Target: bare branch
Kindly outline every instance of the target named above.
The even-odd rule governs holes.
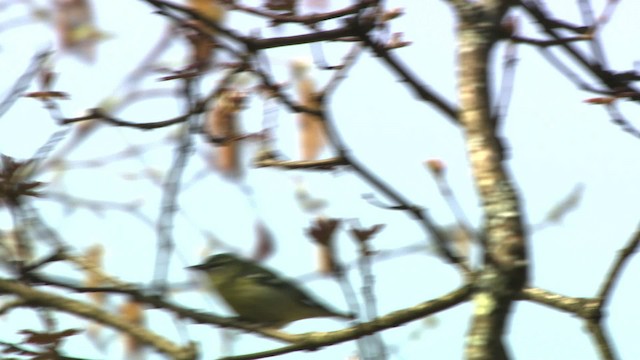
[[[153,332],[139,326],[131,324],[118,316],[101,309],[93,305],[57,295],[37,290],[29,286],[12,280],[0,279],[0,292],[14,294],[24,300],[23,304],[13,303],[17,305],[32,307],[42,307],[54,309],[89,320],[98,322],[128,334],[140,342],[151,346],[155,349],[170,356],[175,359],[183,359],[188,360],[196,358],[195,348],[191,345],[185,347],[181,347],[166,339],[157,335]]]
[[[417,96],[426,102],[431,103],[439,110],[446,115],[448,119],[455,123],[459,123],[458,114],[458,109],[451,105],[441,96],[431,89],[426,85],[422,83],[420,79],[390,51],[374,40],[366,33],[357,34],[363,42],[365,46],[369,48],[391,68],[391,69],[401,77],[402,81],[407,83]]]
[[[412,307],[390,313],[367,323],[363,323],[347,329],[323,333],[310,333],[297,335],[295,343],[291,345],[276,349],[257,353],[235,356],[225,357],[219,360],[233,360],[258,359],[280,355],[306,349],[316,349],[320,347],[341,343],[359,338],[363,336],[370,335],[386,329],[394,328],[408,322],[423,318],[430,315],[440,312],[453,307],[467,300],[471,292],[469,287],[465,286],[447,294]]]
[[[615,355],[611,339],[607,335],[604,329],[604,325],[600,322],[591,320],[586,322],[588,330],[594,340],[595,345],[598,350],[600,354],[601,359],[608,360],[615,360],[620,358]]]
[[[599,300],[603,303],[603,307],[610,299],[613,288],[620,277],[621,277],[624,266],[630,258],[637,250],[640,245],[640,230],[637,230],[635,234],[631,238],[626,246],[620,250],[618,255],[611,267],[607,275],[597,296]]]

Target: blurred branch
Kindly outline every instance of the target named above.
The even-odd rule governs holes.
[[[175,245],[173,237],[173,233],[174,216],[178,209],[177,201],[180,188],[180,181],[189,158],[193,150],[193,136],[199,128],[198,119],[194,114],[198,112],[193,109],[197,106],[194,92],[196,88],[195,84],[191,80],[187,79],[183,82],[184,90],[185,108],[188,114],[187,121],[180,130],[180,134],[174,152],[174,158],[169,171],[163,183],[163,187],[160,212],[156,225],[158,238],[155,266],[153,281],[158,291],[162,294],[168,290],[167,285],[171,254]]]
[[[132,215],[141,220],[146,224],[153,224],[153,221],[145,215],[140,209],[143,204],[142,200],[135,200],[127,202],[120,202],[96,200],[82,198],[71,195],[67,193],[59,192],[45,192],[43,195],[43,199],[59,202],[66,208],[80,207],[101,215],[102,212],[107,211],[121,211]]]
[[[462,258],[451,252],[446,240],[426,211],[413,204],[375,174],[370,171],[355,158],[350,155],[345,144],[340,137],[333,121],[328,116],[326,109],[320,118],[322,119],[330,142],[337,150],[344,160],[357,174],[372,186],[396,203],[398,209],[404,210],[412,215],[432,238],[440,255],[449,262],[456,265],[465,276],[469,274],[469,268]]]
[[[628,99],[638,102],[640,101],[640,92],[631,83],[632,80],[621,77],[617,74],[605,68],[604,64],[597,61],[598,53],[593,54],[596,60],[588,58],[580,49],[566,42],[558,44],[573,60],[583,67],[585,71],[592,75],[613,92],[629,94]],[[519,3],[526,11],[530,15],[536,20],[546,34],[550,35],[553,39],[562,40],[562,38],[555,30],[558,26],[558,21],[553,20],[553,18],[538,2],[530,0],[520,0]],[[636,137],[640,137],[640,131],[631,125],[630,122],[623,117],[618,110],[608,106],[608,108],[613,123],[619,126],[626,132]],[[579,86],[584,88],[584,82],[565,66],[557,66],[561,63],[556,60],[552,63],[558,68],[562,74],[566,76]]]
[[[587,58],[580,50],[568,43],[564,42],[559,45],[575,61],[582,66],[585,70],[593,75],[597,78],[604,84],[611,89],[625,89],[630,92],[638,93],[637,89],[633,88],[628,81],[622,81],[609,71],[603,68],[602,64],[598,64]],[[553,19],[547,12],[534,1],[528,0],[521,0],[520,4],[540,25],[545,33],[557,40],[561,40],[561,36],[555,31],[555,22],[549,19]]]
[[[339,83],[344,80],[347,76],[347,72],[351,69],[356,62],[359,56],[362,52],[362,48],[360,44],[354,44],[343,60],[342,64],[337,67],[331,78],[320,92],[322,97],[325,97],[336,89]]]
[[[587,34],[585,35],[581,35],[570,37],[560,38],[556,39],[544,40],[535,39],[519,36],[513,36],[509,39],[515,43],[527,44],[545,48],[547,47],[556,46],[572,42],[587,41],[592,40],[592,35]]]
[[[372,258],[375,252],[371,248],[371,238],[385,226],[380,224],[367,228],[363,228],[357,223],[352,225],[349,232],[358,246],[358,267],[361,278],[361,291],[364,302],[366,320],[369,321],[378,318],[378,310],[377,299],[375,289],[375,283],[376,279],[373,272],[373,265]],[[383,360],[388,358],[388,352],[383,339],[380,333],[374,333],[370,338],[372,346],[370,347],[373,352],[372,358],[375,359]]]
[[[603,359],[612,360],[617,359],[613,352],[612,344],[611,340],[606,337],[604,329],[602,309],[603,303],[600,299],[580,298],[569,297],[553,293],[546,290],[535,288],[524,288],[521,294],[521,299],[525,299],[540,304],[551,307],[557,310],[570,313],[578,316],[585,321],[587,328],[594,339],[595,346],[599,351]]]
[[[546,214],[544,219],[540,222],[531,226],[533,232],[538,231],[552,225],[560,224],[564,218],[566,218],[569,214],[577,209],[583,196],[584,188],[583,184],[576,184],[570,193],[556,203]]]
[[[223,317],[188,308],[182,306],[166,300],[162,297],[143,290],[137,285],[120,281],[96,268],[79,257],[72,258],[86,271],[94,272],[99,276],[104,277],[104,281],[113,285],[93,286],[83,286],[67,280],[62,280],[37,273],[29,273],[25,275],[33,284],[42,284],[50,286],[58,287],[79,293],[100,293],[126,295],[137,302],[148,305],[149,308],[162,309],[172,312],[182,318],[190,319],[199,324],[208,324],[217,325],[224,328],[236,328],[260,334],[266,337],[287,342],[293,342],[296,335],[287,334],[283,332],[258,325],[244,322],[232,317]]]
[[[166,339],[140,326],[134,325],[113,314],[93,305],[75,300],[62,296],[33,289],[32,287],[15,281],[4,279],[0,279],[0,292],[7,294],[13,294],[24,300],[23,307],[43,307],[57,310],[103,324],[128,334],[141,342],[151,346],[158,351],[168,355],[175,359],[196,359],[196,351],[192,344],[186,347],[181,347]]]
[[[611,293],[616,283],[621,276],[623,268],[632,255],[635,253],[640,245],[640,230],[637,230],[635,234],[631,238],[626,246],[620,250],[618,255],[605,278],[597,297],[603,304],[603,307],[611,298]]]
[[[294,344],[280,348],[257,353],[243,355],[223,357],[219,360],[235,360],[258,359],[295,352],[302,350],[315,349],[356,339],[363,336],[369,335],[407,323],[451,308],[468,300],[472,289],[468,286],[464,286],[449,293],[436,298],[405,309],[399,310],[380,317],[372,321],[356,325],[356,326],[341,330],[329,332],[318,332],[296,335]]]
[[[477,240],[479,236],[475,232],[458,200],[450,186],[446,176],[446,167],[443,161],[437,160],[428,160],[425,163],[436,183],[439,193],[446,202],[448,206],[455,218],[459,228],[463,233],[468,241]],[[453,241],[453,236],[449,236],[452,238]]]
[[[499,122],[506,117],[513,92],[513,85],[515,80],[516,66],[518,62],[517,54],[518,48],[516,44],[511,42],[506,45],[506,47],[504,51],[502,73],[499,94],[493,108],[493,116],[497,124]]]
[[[0,103],[0,119],[20,97],[26,91],[34,77],[39,73],[47,60],[52,53],[52,51],[48,49],[39,52],[34,55],[29,65],[25,71],[16,81],[4,99]]]
[[[527,300],[556,309],[557,310],[573,314],[578,316],[585,320],[594,319],[598,319],[601,317],[600,308],[600,301],[596,299],[587,298],[571,297],[554,293],[544,289],[528,287],[523,289],[520,296],[520,300]]]
[[[580,298],[564,296],[541,289],[535,288],[527,288],[522,291],[521,296],[521,300],[529,300],[561,311],[570,313],[580,317],[586,322],[587,328],[593,339],[595,344],[603,359],[613,360],[618,358],[615,354],[611,339],[607,337],[603,320],[603,309],[611,299],[611,293],[616,282],[621,276],[623,267],[629,259],[631,255],[635,253],[640,243],[640,229],[631,238],[627,245],[619,253],[606,277],[596,298]]]
[[[238,10],[254,15],[260,16],[271,20],[272,25],[278,25],[286,23],[300,23],[306,25],[314,25],[320,22],[355,14],[368,7],[375,5],[376,1],[366,0],[359,1],[355,4],[337,10],[315,14],[303,15],[284,14],[262,10],[261,8],[248,6],[240,4],[236,1],[232,0],[221,0],[221,2],[232,8]]]
[[[597,349],[598,349],[602,360],[615,360],[619,358],[619,357],[615,355],[611,339],[607,336],[606,332],[602,323],[592,320],[586,321],[587,328],[593,339]]]
[[[204,111],[204,104],[200,104],[191,110],[194,113],[189,113],[170,119],[162,121],[145,123],[137,123],[118,119],[111,116],[99,108],[89,109],[88,114],[83,116],[72,118],[63,119],[60,124],[68,124],[90,120],[96,120],[105,122],[117,126],[135,128],[145,130],[155,129],[169,126],[187,121],[190,116]]]
[[[592,7],[591,2],[587,0],[579,0],[578,4],[584,25],[585,24],[594,30],[589,33],[591,40],[589,43],[593,55],[600,67],[605,68],[609,68],[606,60],[604,51],[601,43],[596,31],[597,21],[594,14]]]
[[[345,37],[356,35],[356,28],[350,23],[348,23],[341,27],[334,29],[314,32],[309,34],[296,35],[290,36],[249,40],[245,43],[251,51],[262,50],[284,46],[305,44],[323,41],[330,41]],[[363,31],[368,31],[368,29]]]
[[[349,165],[349,164],[344,158],[334,157],[335,158],[330,158],[318,160],[298,160],[292,161],[273,159],[269,158],[265,159],[259,159],[253,163],[255,167],[278,167],[286,169],[299,169],[322,170],[332,170],[337,167]]]
[[[385,62],[390,69],[401,77],[402,81],[408,84],[408,85],[419,98],[429,103],[431,103],[454,123],[459,124],[458,113],[458,109],[451,105],[442,97],[429,88],[426,84],[422,83],[418,76],[413,73],[405,64],[383,45],[371,38],[369,34],[361,31],[358,34],[364,45],[369,48],[381,59]]]

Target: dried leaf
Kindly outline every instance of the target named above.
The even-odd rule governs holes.
[[[104,247],[100,244],[95,244],[88,248],[85,253],[85,258],[88,265],[92,267],[97,271],[86,271],[85,275],[84,284],[85,287],[98,287],[103,285],[103,277],[97,272],[103,268]],[[105,293],[99,292],[92,293],[87,293],[87,295],[97,306],[103,306],[105,302]]]
[[[383,224],[377,224],[367,228],[358,228],[354,227],[349,230],[355,238],[360,242],[365,242],[371,239],[374,235],[386,226]]]
[[[238,150],[239,144],[238,140],[239,134],[237,121],[237,114],[242,107],[246,96],[241,92],[229,90],[224,90],[218,99],[213,110],[209,112],[207,127],[207,131],[209,135],[215,138],[221,138],[224,140],[223,144],[218,146],[216,151],[217,159],[217,167],[222,173],[234,178],[241,176],[241,170],[239,164],[239,155]]]
[[[259,221],[255,225],[256,241],[256,245],[254,249],[254,253],[252,259],[258,262],[262,262],[274,253],[275,249],[275,243],[273,238],[273,234],[269,230],[263,223]]]
[[[56,91],[38,91],[34,92],[30,92],[26,93],[23,95],[24,97],[40,99],[48,100],[51,99],[59,99],[66,100],[70,98],[69,94],[64,92]]]
[[[617,98],[613,97],[596,97],[594,98],[590,98],[583,101],[586,103],[600,105],[608,105],[614,102]]]
[[[95,61],[95,44],[106,36],[97,29],[94,22],[93,12],[89,0],[55,0],[54,12],[56,32],[62,49],[78,55],[83,59],[90,62]]]
[[[299,113],[298,118],[300,156],[302,160],[313,160],[317,159],[326,142],[326,137],[324,125],[322,119],[315,115],[307,113]],[[311,110],[320,110],[320,104],[315,84],[309,73],[309,64],[302,60],[298,60],[291,63],[293,76],[296,83],[296,89],[301,105]]]
[[[83,331],[79,329],[67,329],[62,331],[54,332],[40,332],[32,330],[22,330],[18,332],[26,337],[23,342],[28,344],[41,345],[56,345],[60,343],[64,338],[76,335]]]
[[[23,196],[33,196],[38,197],[41,195],[35,190],[42,186],[43,182],[33,181],[29,181],[34,172],[37,165],[33,160],[21,161],[16,161],[12,158],[5,155],[1,155],[0,178],[0,204],[6,204],[10,206],[15,206],[19,204]]]
[[[192,73],[199,74],[207,70],[211,63],[216,45],[215,41],[210,37],[198,32],[193,31],[187,37],[191,44],[191,49],[190,56],[192,65],[189,67],[196,70]]]
[[[518,18],[514,16],[506,16],[502,21],[500,25],[500,29],[502,34],[507,38],[509,38],[513,36],[517,33],[519,26]]]
[[[312,225],[312,226],[307,229],[307,235],[311,237],[315,243],[332,247],[334,236],[335,231],[341,222],[341,219],[329,219],[318,217]]]
[[[439,178],[444,175],[445,170],[446,172],[446,167],[445,163],[441,160],[437,159],[431,159],[426,161],[425,160],[425,165],[430,171],[434,177]]]
[[[136,325],[141,326],[145,323],[144,309],[141,304],[131,299],[122,304],[119,309],[120,316],[127,322]],[[123,338],[124,346],[127,358],[136,358],[140,351],[142,350],[143,346],[137,339],[127,334],[125,334]]]
[[[46,90],[50,90],[53,83],[57,77],[57,73],[53,72],[49,66],[45,66],[39,73],[38,75],[39,84],[41,89]]]
[[[225,20],[226,11],[219,0],[188,0],[187,5],[204,18],[214,23],[221,23]],[[215,35],[215,30],[208,26],[197,20],[194,21],[195,26],[200,29],[204,34]]]

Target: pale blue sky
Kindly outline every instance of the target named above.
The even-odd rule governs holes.
[[[512,101],[503,128],[511,156],[509,166],[522,193],[525,220],[535,224],[578,183],[585,184],[580,206],[559,225],[531,234],[532,284],[570,296],[593,296],[615,255],[638,225],[637,205],[640,201],[636,163],[640,142],[611,123],[604,109],[583,103],[584,99],[596,96],[579,90],[547,63],[535,49],[520,45]],[[303,232],[311,217],[301,212],[294,199],[294,176],[303,175],[310,193],[330,202],[325,215],[359,220],[365,227],[382,222],[388,226],[374,241],[376,249],[391,249],[425,240],[425,235],[406,214],[378,209],[364,202],[360,195],[374,192],[347,170],[333,174],[287,173],[270,169],[260,169],[247,172],[246,182],[254,189],[257,211],[235,185],[212,174],[180,194],[183,212],[176,217],[175,235],[179,257],[174,258],[171,270],[172,282],[188,279],[181,267],[198,261],[205,242],[200,230],[210,231],[219,239],[238,248],[251,249],[254,218],[262,218],[275,235],[278,250],[267,263],[295,277],[315,270],[314,251]],[[476,225],[481,214],[467,165],[462,133],[427,104],[416,101],[410,91],[367,51],[334,96],[330,107],[342,137],[361,161],[418,205],[425,206],[440,225],[454,220],[422,162],[434,157],[448,164],[447,176],[469,219]],[[66,116],[74,116],[112,96],[123,78],[159,37],[165,22],[141,1],[114,0],[97,4],[98,26],[115,36],[99,47],[97,63],[90,67],[74,58],[61,57],[55,68],[62,74],[55,89],[70,92],[72,100],[62,103]],[[118,211],[106,211],[102,217],[81,209],[67,217],[54,202],[38,200],[49,217],[49,224],[63,233],[79,250],[99,241],[107,246],[106,269],[126,281],[147,282],[151,278],[156,239],[154,228]],[[389,1],[389,7],[404,6],[407,14],[393,22],[392,31],[401,31],[414,45],[395,51],[430,86],[455,103],[453,19],[445,1]],[[515,358],[527,360],[548,359],[597,359],[595,350],[578,319],[534,305],[518,303],[508,338]],[[85,198],[125,202],[140,198],[150,219],[157,219],[159,188],[146,179],[131,180],[128,176],[149,168],[162,172],[167,169],[172,150],[166,146],[104,168],[69,171],[52,190],[69,190]],[[452,268],[426,252],[375,264],[376,286],[381,314],[439,296],[459,286],[459,278]],[[461,359],[471,308],[468,304],[438,315],[436,327],[427,328],[419,321],[382,333],[388,344],[400,347],[393,359],[411,359],[426,355],[435,359]],[[55,128],[50,119],[34,100],[20,100],[0,122],[0,152],[17,157],[29,157]],[[622,359],[640,358],[635,332],[640,324],[640,311],[635,304],[638,292],[632,278],[640,269],[637,259],[631,260],[609,307],[608,329]],[[640,4],[623,1],[602,34],[610,63],[620,70],[629,70],[640,57],[640,48],[634,47],[640,24],[635,20]],[[32,53],[47,43],[46,27],[35,25],[0,32],[0,66],[8,70],[0,83],[4,90],[23,69]],[[102,129],[69,158],[77,160],[112,154],[131,144],[157,141],[176,129],[146,133],[124,129]],[[150,122],[178,114],[181,108],[167,98],[142,102],[118,114],[124,118]],[[278,118],[279,149],[291,157],[296,155],[294,116],[281,109]],[[279,81],[288,80],[287,64],[290,58],[311,56],[307,46],[299,46],[271,51],[272,63]],[[203,325],[188,325],[189,336],[200,343],[206,357],[218,355],[216,331]],[[322,279],[306,285],[336,307],[346,308],[336,283]],[[345,358],[356,350],[351,343],[313,352],[281,357],[287,359]],[[236,347],[239,354],[275,347],[279,344],[242,334]],[[344,325],[332,320],[308,320],[289,326],[290,332],[337,329]],[[175,326],[169,317],[149,313],[149,326],[177,340]],[[244,129],[259,129],[262,110],[256,97],[242,116]],[[12,339],[14,330],[26,324],[16,312],[0,328],[0,339]],[[575,2],[552,5],[557,16],[580,22]],[[187,179],[203,167],[201,155],[207,146],[198,141],[197,151],[189,163]],[[194,307],[209,308],[212,302],[189,294],[178,294],[176,299]],[[325,46],[328,61],[336,64],[344,53],[344,45]],[[180,66],[184,55],[178,45],[164,58],[170,66]],[[87,354],[76,352],[88,345],[80,335],[70,356],[103,357],[89,348]],[[351,240],[343,233],[341,255],[346,260],[355,259]],[[531,19],[520,17],[523,35],[536,36]],[[633,103],[620,105],[632,124],[639,113]],[[240,17],[231,17],[247,32],[258,26]],[[499,78],[503,46],[496,53],[495,77]],[[285,34],[298,28],[289,26],[276,33],[264,30],[263,35]],[[108,358],[119,358],[119,349],[110,349]],[[2,228],[8,228],[8,215],[2,214]],[[594,8],[601,10],[605,1],[595,1]],[[353,273],[354,287],[359,288],[358,274]],[[315,73],[320,84],[327,76]],[[247,148],[247,158],[256,149]],[[157,87],[152,79],[145,84]]]

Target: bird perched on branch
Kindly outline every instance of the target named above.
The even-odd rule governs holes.
[[[278,328],[298,320],[319,317],[335,317],[347,319],[354,319],[353,315],[340,313],[329,308],[316,300],[292,281],[250,260],[244,259],[229,253],[224,253],[208,257],[204,263],[188,267],[188,269],[201,271],[206,274],[208,286],[218,292],[223,299],[239,316],[241,320]]]

